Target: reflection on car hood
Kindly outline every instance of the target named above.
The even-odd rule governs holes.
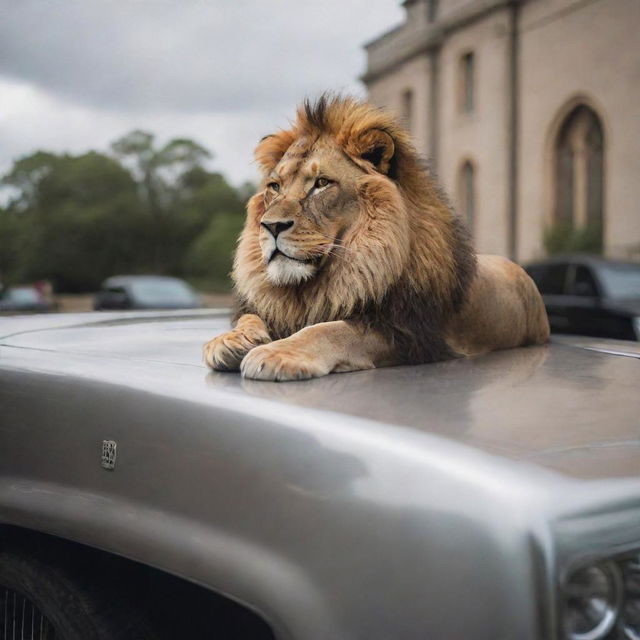
[[[284,405],[304,423],[305,416],[322,411],[337,425],[354,417],[397,427],[398,438],[407,429],[431,434],[516,461],[526,461],[574,476],[596,478],[640,475],[640,435],[637,422],[640,415],[640,351],[633,342],[604,354],[585,339],[566,338],[546,346],[507,350],[478,357],[418,366],[408,366],[334,375],[303,382],[277,383],[242,380],[238,374],[210,372],[201,362],[201,344],[230,327],[226,312],[194,311],[188,312],[91,314],[12,319],[0,323],[0,366],[87,378],[198,403],[233,406],[244,412],[255,402]],[[617,343],[600,341],[604,348]]]

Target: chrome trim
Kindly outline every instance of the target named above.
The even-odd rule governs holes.
[[[571,640],[601,640],[609,634],[615,625],[621,612],[621,607],[623,599],[623,588],[621,572],[617,565],[612,562],[599,563],[583,566],[571,573],[568,578],[564,586],[565,590],[572,577],[576,572],[594,568],[600,570],[607,577],[610,582],[611,592],[611,598],[607,600],[605,613],[602,621],[591,630],[584,633],[573,633],[566,631],[566,636]],[[566,612],[566,602],[565,604],[565,614]]]
[[[14,590],[0,587],[0,625],[0,640],[56,640],[56,634],[52,625],[39,609],[28,599]]]

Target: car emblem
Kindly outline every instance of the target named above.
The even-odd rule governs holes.
[[[102,448],[101,465],[104,469],[110,470],[114,470],[116,461],[116,455],[117,443],[112,440],[103,440],[102,444]]]

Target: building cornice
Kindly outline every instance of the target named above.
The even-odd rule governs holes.
[[[521,0],[477,0],[473,5],[465,7],[445,18],[437,21],[408,29],[406,22],[365,45],[368,60],[367,71],[359,78],[365,83],[370,83],[388,74],[402,64],[419,55],[428,53],[439,48],[445,39],[454,32],[486,17],[496,11],[515,4],[519,4]]]

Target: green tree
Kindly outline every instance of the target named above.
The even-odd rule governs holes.
[[[41,200],[42,185],[46,183],[47,179],[60,160],[59,156],[43,151],[38,151],[33,154],[22,158],[14,162],[12,169],[2,178],[2,185],[13,187],[14,195],[10,203],[10,210],[23,210],[37,207]]]
[[[0,280],[6,283],[39,279],[52,280],[57,291],[93,291],[105,277],[119,273],[167,273],[197,280],[215,288],[228,288],[228,274],[235,242],[242,225],[245,200],[253,189],[248,183],[235,190],[220,173],[208,171],[203,164],[212,154],[192,140],[175,139],[159,149],[155,147],[153,134],[135,131],[112,143],[113,157],[92,151],[78,156],[39,151],[16,161],[2,180],[3,186],[11,188],[13,195],[6,209],[0,208]]]
[[[0,290],[8,283],[15,281],[17,256],[19,255],[20,237],[20,221],[15,211],[0,207]]]
[[[186,261],[187,271],[201,282],[207,282],[211,288],[218,290],[228,290],[231,285],[229,275],[232,267],[233,255],[237,240],[242,228],[244,217],[238,212],[222,214],[214,217],[206,230],[195,239],[187,254]]]
[[[104,275],[117,266],[137,267],[142,229],[140,223],[140,209],[135,183],[130,173],[112,158],[95,152],[74,156],[38,152],[15,162],[13,168],[3,179],[4,184],[13,187],[16,193],[3,217],[3,226],[12,225],[12,254],[4,266],[12,280],[50,279],[59,290],[78,291],[95,289]]]
[[[181,192],[184,176],[189,173],[202,168],[203,163],[212,157],[211,153],[199,144],[189,139],[173,139],[161,148],[155,147],[153,134],[139,130],[135,130],[115,141],[111,146],[116,157],[130,164],[138,182],[141,196],[152,223],[149,225],[150,263],[153,270],[160,273],[175,271],[176,265],[176,254],[181,253],[183,243],[181,237],[176,237],[177,226],[171,218],[180,207]]]
[[[184,176],[181,207],[179,218],[181,220],[185,252],[183,270],[184,276],[197,278],[202,282],[207,282],[215,289],[228,289],[229,285],[228,275],[236,240],[242,227],[244,216],[244,203],[237,190],[230,186],[221,174],[205,172],[201,170],[193,170]]]

